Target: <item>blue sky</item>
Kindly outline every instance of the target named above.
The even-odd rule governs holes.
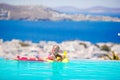
[[[68,6],[71,6],[79,8],[87,8],[97,6],[101,6],[113,8],[120,8],[120,0],[0,0],[0,3],[5,3],[17,5],[42,5],[52,7]]]

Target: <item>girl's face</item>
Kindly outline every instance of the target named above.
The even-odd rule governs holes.
[[[58,46],[54,46],[52,50],[53,53],[55,53],[59,52],[59,47]]]

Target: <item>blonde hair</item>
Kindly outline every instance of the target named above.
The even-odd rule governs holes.
[[[59,49],[61,48],[57,45],[53,45],[53,48],[57,48]]]
[[[55,48],[56,49],[59,51],[60,47],[57,45],[53,45],[52,52]]]

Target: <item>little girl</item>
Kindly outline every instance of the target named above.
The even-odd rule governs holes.
[[[58,61],[62,61],[63,57],[63,56],[59,54],[60,47],[58,45],[54,45],[51,52],[49,53],[48,58],[50,60]]]

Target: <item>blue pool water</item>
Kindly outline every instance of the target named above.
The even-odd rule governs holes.
[[[0,23],[0,38],[4,39],[5,41],[8,40],[16,39],[25,40],[29,40],[34,42],[38,42],[42,40],[49,41],[53,41],[60,42],[68,40],[82,40],[89,41],[93,43],[102,42],[109,42],[120,43],[120,36],[118,36],[118,33],[120,33],[120,23],[116,22],[103,22],[95,21],[97,22],[87,21],[82,21],[78,22],[72,21],[39,21],[23,21],[11,20],[5,21],[7,20],[1,20]]]
[[[0,59],[0,80],[32,80],[120,80],[120,61],[101,61],[83,60],[72,60],[68,63],[64,63],[56,62],[52,63],[42,62],[36,62],[24,61],[6,60]]]

